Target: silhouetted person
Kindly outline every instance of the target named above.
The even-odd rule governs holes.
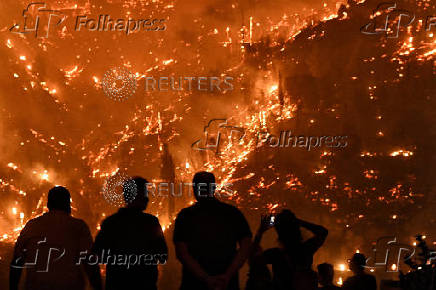
[[[249,258],[249,268],[248,277],[245,290],[268,290],[272,289],[272,281],[271,274],[268,267],[265,263],[261,263],[259,259],[256,258],[262,254],[262,250],[258,243],[253,243],[251,251]]]
[[[317,266],[318,274],[318,281],[321,286],[323,286],[318,289],[325,290],[337,290],[341,289],[333,284],[334,274],[334,269],[332,265],[327,263],[322,263],[324,264],[320,264]]]
[[[83,272],[84,268],[94,289],[101,289],[101,279],[99,269],[97,265],[92,266],[78,261],[81,253],[90,253],[92,245],[92,238],[89,228],[83,220],[71,217],[70,194],[68,190],[60,185],[51,189],[48,193],[48,200],[47,205],[49,212],[28,221],[17,240],[10,271],[10,290],[18,289],[22,269],[26,269],[25,289],[40,290],[76,290],[85,289],[86,282]]]
[[[323,244],[328,234],[328,230],[319,225],[313,224],[296,218],[294,214],[289,210],[284,210],[276,216],[274,222],[271,221],[271,216],[267,217],[262,217],[260,226],[256,235],[254,242],[254,246],[259,245],[264,232],[273,226],[275,227],[281,247],[273,248],[264,251],[258,256],[252,259],[258,264],[271,264],[273,273],[273,289],[278,290],[286,289],[299,290],[308,290],[317,289],[317,274],[312,270],[313,256],[316,252]],[[300,227],[303,227],[312,232],[315,236],[303,242]]]
[[[124,290],[145,289],[150,290],[157,289],[156,285],[158,277],[158,264],[165,264],[167,260],[168,251],[161,226],[158,219],[153,215],[143,212],[147,207],[148,202],[147,185],[147,181],[140,177],[135,177],[125,182],[123,186],[123,192],[126,203],[126,207],[121,209],[116,213],[104,220],[101,225],[101,229],[96,238],[93,251],[101,257],[100,263],[106,264],[106,284],[105,288],[108,290]],[[132,196],[132,182],[136,183],[136,195],[132,201],[129,196]]]
[[[342,287],[343,289],[348,290],[377,290],[377,285],[375,277],[365,272],[364,266],[366,265],[366,257],[360,253],[356,253],[349,261],[349,269],[353,272],[354,276],[347,278]]]
[[[247,258],[251,242],[251,232],[248,224],[242,213],[235,207],[219,201],[214,197],[215,185],[215,178],[213,174],[208,172],[197,172],[193,179],[193,188],[195,197],[197,201],[194,205],[183,209],[178,215],[175,222],[174,239],[177,257],[183,265],[183,275],[180,289],[185,290],[222,289],[239,290],[238,271]],[[239,249],[236,248],[239,243]]]

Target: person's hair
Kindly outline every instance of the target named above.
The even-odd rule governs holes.
[[[359,267],[362,269],[363,269],[366,264],[366,259],[365,255],[364,255],[360,253],[355,253],[351,259],[350,262]]]
[[[322,263],[317,266],[318,273],[321,278],[326,282],[331,282],[333,281],[334,273],[334,269],[332,265],[328,263]]]
[[[215,178],[214,174],[209,172],[203,171],[196,173],[193,178],[193,189],[195,197],[198,199],[210,198],[214,196],[215,187]]]
[[[148,202],[149,198],[148,197],[147,186],[148,182],[146,179],[139,176],[135,176],[125,181],[123,185],[123,192],[124,200],[128,203],[132,202],[137,197],[141,194],[145,197],[146,202]],[[136,197],[135,198],[134,197],[132,201],[132,196]],[[134,192],[136,189],[136,193]]]
[[[48,193],[48,197],[47,206],[49,210],[61,210],[70,213],[71,211],[71,196],[69,192],[65,187],[59,186],[54,186],[56,187],[51,188]]]
[[[299,224],[294,214],[289,210],[286,209],[281,211],[277,216],[276,214],[275,223],[275,228],[278,235],[279,240],[287,249],[291,249],[293,246],[297,246],[301,244],[302,240],[302,236]]]

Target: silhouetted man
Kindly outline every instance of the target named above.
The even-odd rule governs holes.
[[[97,265],[93,266],[78,262],[81,253],[90,253],[92,245],[92,238],[89,228],[83,220],[71,217],[70,194],[68,190],[60,185],[51,189],[48,193],[48,212],[27,222],[16,242],[13,259],[11,263],[10,276],[10,290],[18,289],[22,269],[26,269],[26,276],[25,289],[40,290],[76,290],[85,289],[86,283],[82,267],[84,267],[93,288],[98,290],[102,289],[99,269]]]
[[[354,276],[348,278],[344,283],[342,288],[346,290],[377,290],[377,285],[376,280],[374,276],[366,273],[364,270],[364,266],[366,265],[366,258],[363,254],[357,253],[353,255],[352,260],[349,260],[349,269],[353,272]]]
[[[162,229],[158,220],[155,216],[142,212],[146,209],[149,200],[146,186],[148,182],[139,176],[125,182],[123,186],[123,193],[127,205],[116,213],[103,221],[101,225],[101,229],[96,238],[94,246],[94,251],[100,258],[100,263],[106,264],[106,290],[124,290],[145,289],[150,290],[157,289],[156,285],[158,276],[158,264],[165,264],[168,256],[168,252]],[[136,186],[136,194],[131,192],[134,187],[129,186],[133,181]],[[134,196],[133,200],[130,199]]]
[[[193,189],[197,202],[193,205],[182,210],[178,215],[175,223],[174,236],[177,257],[183,265],[182,290],[223,289],[239,289],[238,271],[247,258],[251,243],[251,232],[247,222],[242,213],[235,207],[219,201],[214,197],[215,185],[215,178],[213,174],[208,172],[197,172],[193,180]],[[239,250],[236,248],[239,243]]]
[[[337,290],[341,289],[333,284],[334,274],[334,269],[332,265],[327,263],[322,263],[324,264],[320,264],[317,266],[318,274],[318,280],[319,284],[323,287],[318,288],[321,290]]]

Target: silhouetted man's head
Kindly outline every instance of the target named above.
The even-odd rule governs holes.
[[[302,237],[299,223],[293,212],[289,210],[285,209],[278,214],[275,219],[275,228],[278,235],[279,240],[284,246],[288,248],[294,247],[300,245],[302,241]]]
[[[366,264],[366,258],[363,254],[359,253],[355,253],[352,258],[348,261],[349,263],[349,267],[352,272],[356,274],[357,273],[364,271],[364,267]]]
[[[147,180],[141,177],[133,177],[125,182],[123,185],[123,190],[124,198],[126,202],[126,206],[129,208],[137,208],[144,211],[147,207],[149,199],[146,186],[148,182]]]
[[[213,173],[202,171],[203,172],[198,172],[194,175],[193,182],[193,187],[194,195],[197,201],[201,202],[202,201],[214,199],[215,185],[216,187],[215,178],[213,174]]]
[[[56,186],[49,190],[48,195],[48,199],[47,206],[50,211],[55,210],[60,210],[64,211],[68,213],[71,213],[71,197],[69,191],[64,187],[60,186]]]
[[[334,271],[334,270],[332,265],[327,263],[322,263],[324,264],[320,264],[317,266],[318,272],[319,283],[323,286],[328,286],[333,285]]]

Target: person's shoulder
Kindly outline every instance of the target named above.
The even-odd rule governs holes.
[[[27,227],[32,227],[40,225],[44,225],[50,223],[51,221],[51,217],[49,214],[49,212],[46,212],[27,221],[26,226]]]
[[[158,217],[157,217],[154,215],[147,213],[142,213],[142,215],[145,220],[157,223],[159,223],[159,221]]]
[[[37,227],[38,224],[42,224],[44,221],[44,219],[42,217],[45,215],[41,215],[36,217],[35,217],[27,221],[24,228],[23,227],[23,231],[30,231],[36,227]]]
[[[376,279],[374,275],[367,273],[365,273],[365,278],[370,281],[375,281]]]
[[[70,217],[70,219],[72,223],[73,224],[77,227],[81,229],[88,229],[89,231],[89,228],[87,224],[84,220],[78,218],[72,217]]]
[[[120,214],[117,212],[111,215],[106,217],[106,218],[101,221],[101,226],[106,226],[111,224],[116,221],[120,218]]]
[[[183,216],[188,215],[194,213],[197,209],[198,211],[198,207],[197,203],[194,203],[193,205],[186,207],[180,210],[179,214],[178,212],[178,217],[181,216]]]
[[[85,221],[79,218],[74,217],[70,216],[70,218],[71,222],[72,222],[79,225],[84,225],[84,224],[86,225]]]
[[[45,218],[45,214],[42,214],[27,221],[26,226],[27,226],[31,225],[36,224],[43,221]]]
[[[219,201],[218,202],[219,206],[223,208],[222,209],[226,210],[235,214],[242,214],[242,212],[235,206],[225,202]]]
[[[344,285],[344,286],[348,285],[351,286],[355,284],[358,278],[356,277],[358,276],[352,276],[350,277],[349,277],[345,280]]]

